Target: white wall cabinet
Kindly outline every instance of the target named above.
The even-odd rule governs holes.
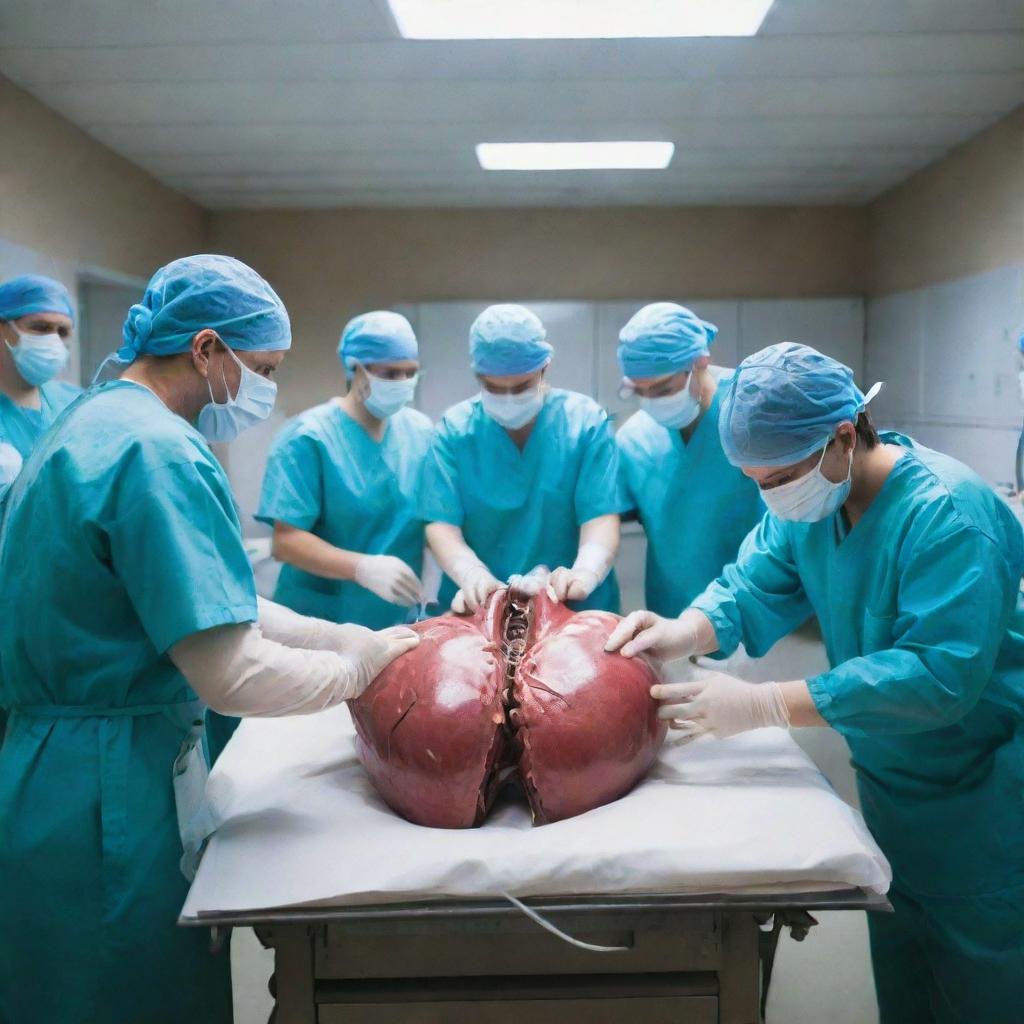
[[[1016,374],[1022,365],[1016,342],[1024,326],[1024,266],[1015,266],[870,300],[867,309],[867,379],[888,382],[873,409],[876,423],[909,432],[921,442],[960,458],[990,483],[1011,482],[1023,411]]]

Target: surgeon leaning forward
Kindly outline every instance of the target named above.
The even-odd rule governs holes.
[[[665,716],[690,737],[725,737],[762,726],[833,726],[850,742],[865,819],[894,867],[893,914],[869,916],[874,971],[882,1024],[1016,1024],[1024,1019],[1024,599],[1021,592],[1024,538],[1012,511],[967,466],[896,433],[876,433],[850,369],[806,346],[782,343],[744,360],[723,397],[719,431],[727,458],[758,483],[769,512],[744,543],[737,559],[675,620],[637,611],[610,638],[608,648],[666,658],[696,654],[729,655],[741,642],[757,657],[814,613],[821,624],[831,670],[808,680],[753,685],[725,675],[654,688]]]
[[[14,1024],[226,1024],[232,1019],[229,957],[211,955],[202,931],[175,927],[202,839],[203,704],[233,716],[313,713],[356,695],[395,657],[419,642],[409,629],[373,630],[312,619],[257,597],[227,479],[206,442],[230,440],[271,411],[276,390],[271,378],[291,344],[289,320],[278,296],[254,271],[229,257],[206,255],[181,259],[158,271],[128,316],[116,361],[127,367],[119,379],[93,388],[64,411],[33,449],[10,492],[0,547],[6,613],[0,617],[0,702],[11,714],[0,757],[0,1022]]]

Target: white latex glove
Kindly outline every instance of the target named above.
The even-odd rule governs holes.
[[[514,574],[508,578],[508,587],[514,594],[529,598],[535,597],[549,585],[550,571],[544,566],[538,566],[526,574]]]
[[[494,592],[503,588],[503,584],[492,574],[482,562],[474,561],[454,568],[453,577],[460,587],[452,602],[451,609],[456,614],[469,614],[481,607]]]
[[[721,739],[751,730],[775,726],[788,727],[790,720],[788,708],[777,682],[751,683],[722,673],[711,673],[703,678],[689,682],[660,684],[651,687],[651,695],[661,702],[659,717],[670,720],[672,728],[683,731],[687,742],[705,734]]]
[[[576,559],[572,567],[560,567],[555,569],[550,578],[551,591],[558,601],[584,601],[608,575],[614,559],[613,553],[602,544],[594,542],[586,542],[580,546]]]
[[[359,695],[393,659],[416,646],[420,637],[411,630],[399,626],[376,633],[360,626],[338,625],[310,619],[302,631],[317,631],[318,649],[295,647],[264,637],[260,625],[244,624],[219,626],[185,637],[171,648],[168,655],[201,699],[221,714],[262,717],[316,713]],[[286,623],[294,636],[295,623]]]
[[[596,588],[600,580],[596,572],[586,569],[563,567],[558,567],[552,573],[550,579],[550,587],[556,599],[561,602],[570,601],[580,601],[586,599]]]
[[[6,493],[19,473],[22,466],[22,456],[13,446],[5,442],[0,442],[0,498]]]
[[[409,628],[398,626],[375,631],[354,624],[342,624],[337,627],[337,654],[351,663],[352,668],[349,699],[360,696],[384,669],[400,656],[416,647],[420,641],[420,636]]]
[[[356,583],[372,592],[384,600],[403,607],[411,607],[421,602],[422,590],[420,580],[409,566],[402,560],[394,556],[384,555],[363,555],[357,563],[354,578]]]
[[[622,620],[608,638],[604,649],[609,652],[620,651],[625,657],[634,657],[642,653],[657,661],[667,661],[689,657],[697,653],[699,640],[697,629],[689,620],[676,618],[664,618],[648,610],[642,610],[631,613]]]

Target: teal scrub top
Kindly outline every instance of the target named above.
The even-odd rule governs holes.
[[[62,415],[28,459],[10,494],[0,541],[0,572],[9,613],[0,617],[0,702],[11,712],[0,754],[0,877],[18,882],[0,886],[0,921],[17,938],[0,958],[0,1019],[41,1021],[230,1021],[231,997],[227,958],[209,956],[204,938],[174,925],[189,886],[177,866],[181,854],[172,783],[172,767],[194,713],[194,694],[166,654],[180,639],[211,627],[257,620],[256,592],[226,475],[200,434],[140,385],[118,380],[92,389]]]
[[[842,511],[813,525],[783,522],[768,514],[744,543],[738,560],[692,604],[713,622],[723,657],[742,641],[751,655],[760,656],[814,612],[821,623],[831,670],[807,682],[821,717],[848,738],[867,822],[893,866],[897,886],[920,896],[966,897],[1024,886],[1024,599],[1021,592],[1024,539],[1015,515],[984,482],[959,462],[896,434],[883,434],[883,441],[906,449],[862,519],[848,531]]]
[[[580,525],[599,516],[625,512],[629,506],[619,474],[618,453],[606,412],[588,396],[554,388],[548,394],[522,452],[505,429],[485,413],[478,395],[449,409],[435,431],[425,466],[419,508],[422,521],[447,523],[461,527],[467,543],[501,582],[511,575],[527,573],[540,564],[552,569],[573,564],[578,553]],[[613,571],[586,601],[571,604],[575,608],[619,609],[618,585]],[[441,606],[448,606],[457,588],[446,577],[441,592]]]
[[[27,458],[35,444],[61,411],[82,393],[82,389],[61,381],[51,381],[40,386],[40,409],[22,407],[16,404],[6,394],[0,394],[0,445],[7,444],[14,448],[23,459]],[[13,476],[7,477],[0,474],[0,500],[13,481]]]
[[[646,607],[662,616],[676,617],[736,558],[741,542],[765,513],[758,486],[725,458],[719,435],[720,394],[731,378],[730,372],[720,378],[714,398],[687,442],[681,430],[665,428],[642,410],[634,414],[616,433],[625,488],[647,536],[645,587]]]
[[[281,430],[269,454],[257,518],[272,525],[276,520],[310,532],[334,546],[358,552],[399,557],[419,576],[422,572],[424,527],[416,508],[416,493],[432,430],[431,420],[418,411],[406,407],[388,419],[379,444],[333,400],[298,415]],[[385,601],[355,582],[323,578],[286,564],[282,567],[273,599],[300,613],[338,622],[350,622],[378,630],[408,621],[409,610]]]

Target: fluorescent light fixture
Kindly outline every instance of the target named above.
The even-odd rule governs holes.
[[[482,168],[486,170],[517,170],[522,171],[608,169],[663,169],[668,166],[674,153],[674,143],[658,141],[614,141],[608,142],[500,143],[481,143],[476,146],[477,157]]]
[[[401,36],[412,39],[495,39],[755,36],[774,0],[388,0]]]

